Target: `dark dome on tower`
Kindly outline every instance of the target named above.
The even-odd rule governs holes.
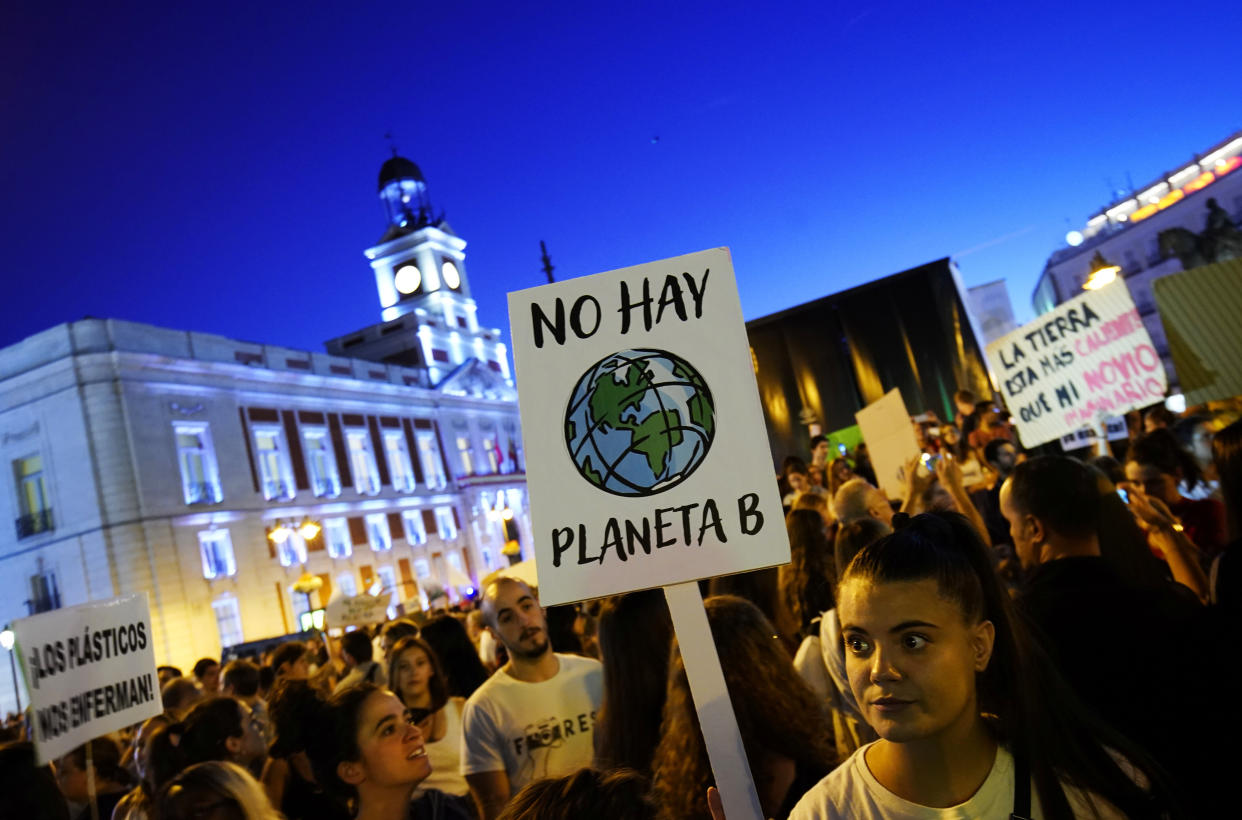
[[[425,184],[425,179],[417,165],[409,159],[399,156],[394,151],[394,156],[384,162],[380,169],[378,181],[378,190],[382,191],[386,185],[394,181],[409,179]]]

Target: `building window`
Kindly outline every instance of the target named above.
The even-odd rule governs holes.
[[[336,581],[337,587],[341,589],[342,593],[345,597],[353,597],[358,594],[356,578],[352,572],[345,572],[338,576]]]
[[[222,498],[218,471],[208,425],[202,422],[179,422],[174,424],[177,452],[183,487],[183,496],[186,504],[207,504],[220,502]]]
[[[489,549],[484,548],[480,550],[481,557],[485,568],[489,570],[493,568],[492,557]]]
[[[431,577],[430,565],[427,559],[423,558],[419,558],[414,561],[415,574],[419,580],[424,580]]]
[[[375,457],[371,449],[368,433],[364,430],[347,430],[347,436],[350,461],[355,481],[355,488],[360,493],[370,495],[378,494],[380,487]]]
[[[213,529],[199,532],[198,536],[204,577],[209,579],[236,574],[236,566],[234,553],[230,535],[228,529]]]
[[[332,558],[348,558],[352,553],[352,544],[346,520],[342,518],[335,518],[325,520],[325,539],[328,552]]]
[[[304,448],[312,489],[316,497],[337,497],[341,489],[338,469],[329,442],[327,431],[323,428],[305,428],[303,432]]]
[[[212,605],[222,647],[228,647],[244,642],[244,636],[237,597],[230,593],[226,593],[213,600]]]
[[[440,536],[443,540],[448,541],[455,540],[458,534],[455,518],[453,514],[453,509],[449,507],[437,507],[434,512],[437,524],[437,529]]]
[[[425,544],[427,540],[427,536],[421,510],[409,510],[402,513],[404,521],[407,543],[412,546]]]
[[[268,500],[291,500],[295,493],[290,462],[284,446],[282,434],[279,428],[256,428],[254,434],[264,498]]]
[[[57,609],[61,607],[61,598],[56,578],[55,572],[51,570],[41,570],[40,572],[30,577],[30,588],[31,596],[27,603],[28,613],[32,615]]]
[[[395,607],[402,602],[402,592],[397,583],[395,571],[392,566],[378,566],[376,569],[377,577],[381,580],[383,587],[380,593],[387,592],[389,595],[389,617],[395,617]]]
[[[293,623],[299,631],[302,629],[302,616],[311,611],[310,603],[308,597],[305,593],[295,591],[291,586],[289,592],[293,617]]]
[[[389,551],[392,547],[391,535],[385,513],[367,515],[365,519],[369,542],[373,551]]]
[[[434,489],[440,489],[447,485],[440,449],[434,433],[430,432],[418,432],[416,436],[420,459],[426,476],[429,488]]]
[[[474,475],[475,471],[474,458],[472,448],[472,442],[468,436],[458,436],[456,440],[461,465],[463,470],[462,475]]]
[[[415,489],[415,481],[409,455],[404,436],[400,431],[385,431],[384,436],[384,446],[390,468],[393,486],[397,491],[410,492]]]
[[[497,443],[497,436],[494,434],[486,434],[483,439],[483,448],[488,461],[490,474],[499,474],[502,460],[502,455]]]
[[[13,468],[18,496],[20,517],[16,521],[16,530],[18,539],[52,530],[54,526],[53,518],[44,475],[41,455],[37,454],[13,461]]]
[[[282,566],[287,567],[297,564],[305,564],[308,560],[306,543],[302,535],[294,528],[286,527],[284,535],[276,544],[277,556]]]

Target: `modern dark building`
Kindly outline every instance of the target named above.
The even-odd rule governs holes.
[[[992,395],[980,334],[976,333],[955,263],[945,258],[746,323],[769,439],[777,462],[786,455],[807,452],[810,425],[819,424],[825,432],[855,425],[854,413],[897,386],[912,414],[933,410],[943,419],[953,418],[953,394],[959,389],[969,389],[982,396]]]

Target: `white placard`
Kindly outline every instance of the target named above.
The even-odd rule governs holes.
[[[12,624],[33,711],[33,735],[40,762],[48,762],[97,737],[131,725],[162,712],[161,694],[156,668],[149,609],[145,592],[101,602],[60,609],[19,620]]]
[[[373,596],[372,595],[345,596],[332,600],[327,606],[325,612],[325,621],[331,627],[342,627],[350,625],[366,625],[384,622],[387,618],[387,609],[390,603],[389,596]]]
[[[987,359],[999,383],[1023,445],[1031,448],[1097,424],[1104,417],[1116,416],[1163,400],[1168,381],[1160,358],[1122,279],[1098,289],[1084,292],[987,346]]]
[[[720,248],[508,294],[541,602],[553,605],[788,563],[789,551],[741,309],[728,250]]]
[[[920,449],[913,431],[913,424],[899,389],[895,388],[878,400],[859,411],[855,415],[863,440],[866,444],[879,485],[890,499],[905,500],[906,486],[904,478],[904,467],[910,459],[920,454]]]
[[[1086,427],[1074,432],[1063,435],[1060,440],[1063,451],[1071,451],[1095,445],[1099,436],[1098,431],[1093,427]],[[1104,418],[1105,437],[1107,441],[1125,440],[1129,437],[1128,428],[1124,416]]]

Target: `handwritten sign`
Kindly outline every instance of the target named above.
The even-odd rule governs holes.
[[[40,762],[49,762],[92,739],[133,724],[162,712],[148,603],[144,592],[104,602],[61,609],[15,621],[13,627],[34,715],[32,730]]]
[[[777,486],[767,469],[769,454],[750,354],[728,249],[721,248],[508,294],[541,601],[552,605],[782,564],[790,559]]]
[[[387,611],[390,601],[388,596],[357,595],[359,596],[345,596],[332,600],[326,608],[325,619],[330,627],[341,627],[351,625],[365,625],[384,622],[387,618]]]
[[[1120,280],[1099,289],[1081,294],[987,346],[987,358],[999,382],[1024,447],[1034,447],[1097,423],[1103,417],[1116,416],[1163,400],[1168,381],[1159,356],[1134,305],[1125,282]]]

